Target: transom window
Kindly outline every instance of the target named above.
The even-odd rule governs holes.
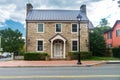
[[[117,30],[116,31],[116,36],[120,36],[120,29],[119,29]]]
[[[72,51],[77,51],[77,41],[72,41]]]
[[[72,32],[77,32],[77,24],[72,24]]]
[[[38,32],[43,32],[43,25],[44,24],[40,23],[38,25]]]
[[[39,51],[43,51],[43,41],[41,40],[39,40],[37,46],[38,46],[37,49]]]
[[[56,24],[56,32],[61,32],[61,24]]]

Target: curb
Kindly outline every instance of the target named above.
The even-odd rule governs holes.
[[[68,64],[63,64],[51,65],[47,64],[49,65],[17,65],[13,66],[15,65],[9,66],[10,65],[6,66],[8,65],[4,66],[5,65],[2,66],[1,64],[0,68],[24,68],[25,66],[25,68],[29,67],[33,68],[31,67],[86,67],[99,66],[106,64],[120,64],[120,61],[103,61],[101,62],[89,64],[83,64],[79,65],[75,64],[70,64],[66,65]]]
[[[106,64],[120,64],[120,61],[107,61]]]
[[[78,64],[74,65],[61,65],[63,64],[59,65],[49,65],[43,66],[45,65],[41,66],[19,66],[21,65],[15,66],[0,66],[0,68],[23,68],[32,67],[30,68],[35,67],[86,67],[99,66],[107,63],[105,62],[99,62],[101,63],[90,64],[86,65],[88,64],[84,65],[76,65]]]

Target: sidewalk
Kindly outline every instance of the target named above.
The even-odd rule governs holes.
[[[0,62],[0,67],[83,67],[88,66],[86,67],[93,66],[104,64],[107,62],[104,61],[82,61],[82,64],[81,65],[77,65],[77,60],[63,61],[58,61],[60,60],[56,61],[18,61],[15,60],[11,61],[4,61]]]

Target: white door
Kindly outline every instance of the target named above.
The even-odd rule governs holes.
[[[54,46],[54,58],[62,58],[62,44],[60,43],[55,43]]]

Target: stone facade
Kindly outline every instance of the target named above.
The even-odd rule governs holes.
[[[86,11],[86,5],[82,5],[80,8],[80,10],[35,10],[31,4],[27,4],[26,8],[27,6],[26,12],[27,10],[26,19],[26,52],[47,52],[51,57],[52,58],[60,58],[65,59],[68,52],[73,52],[71,51],[77,52],[78,50],[78,26],[77,28],[78,23],[77,19],[78,13],[81,17],[80,26],[81,27],[80,32],[80,51],[83,52],[88,52],[89,50],[89,28],[91,28],[89,24],[89,19],[87,18]],[[62,25],[57,27],[61,27],[61,32],[56,32],[56,28],[56,24]],[[39,32],[38,29],[38,24],[42,24],[42,27],[41,26],[40,26],[40,30],[42,30],[42,32]],[[75,32],[73,31],[72,33],[72,24],[75,24],[75,26],[73,26],[75,30]],[[57,28],[58,30],[60,29],[58,28]]]
[[[25,32],[27,32],[26,37],[27,35],[26,40],[27,44],[26,51],[29,52],[40,52],[38,51],[37,50],[37,41],[39,40],[43,40],[44,43],[43,44],[44,50],[41,52],[46,52],[50,55],[54,53],[51,53],[51,42],[49,40],[54,36],[57,34],[55,30],[55,27],[56,23],[59,23],[57,22],[39,22],[35,21],[37,22],[27,22],[27,26],[26,27],[27,31]],[[72,52],[72,40],[78,40],[78,32],[73,33],[71,29],[72,29],[72,24],[75,23],[77,24],[77,22],[59,22],[62,26],[62,29],[61,33],[58,33],[61,35],[67,40],[65,44],[66,44],[65,47],[66,48],[65,51],[65,56],[68,52]],[[88,26],[87,22],[81,22],[80,24],[81,28],[80,33],[80,49],[81,53],[83,51],[89,51],[89,47],[88,45],[89,41]],[[43,23],[44,27],[44,31],[43,33],[39,33],[37,29],[38,27],[38,23]]]

